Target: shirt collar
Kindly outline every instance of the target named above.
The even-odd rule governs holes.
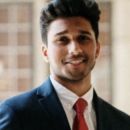
[[[87,101],[88,105],[86,108],[88,111],[91,111],[92,106],[93,92],[93,87],[91,87],[89,91],[81,97],[77,96],[76,94],[69,90],[65,87],[55,80],[50,76],[50,79],[58,96],[62,104],[70,110],[72,110],[73,106],[78,99],[81,98],[82,98]]]

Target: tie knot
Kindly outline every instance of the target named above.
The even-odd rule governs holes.
[[[80,98],[76,101],[76,102],[73,107],[77,114],[78,113],[84,113],[84,111],[87,105],[87,103],[84,99]]]

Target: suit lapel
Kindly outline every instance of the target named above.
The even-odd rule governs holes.
[[[94,92],[94,100],[93,101],[96,114],[97,124],[97,130],[107,130],[108,128],[107,123],[108,125],[108,118],[107,111],[105,107],[102,102],[102,101],[97,95],[95,91]]]
[[[65,113],[62,106],[56,93],[51,83],[50,78],[48,78],[45,83],[40,86],[37,92],[38,96],[39,95],[43,97],[39,100],[39,102],[43,108],[43,109],[46,113],[48,117],[52,123],[54,127],[55,130],[70,130],[70,127]]]
[[[52,123],[55,130],[70,130],[70,127],[65,113],[62,106],[56,93],[51,83],[50,78],[49,78],[38,88],[37,95],[41,96],[43,97],[39,99],[39,102],[43,109],[46,113],[51,122]],[[97,130],[107,130],[108,128],[107,124],[108,120],[107,110],[106,109],[102,102],[102,101],[97,95],[95,91],[94,90],[94,95],[93,102],[96,114],[97,122]]]

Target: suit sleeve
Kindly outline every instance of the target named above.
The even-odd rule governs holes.
[[[0,104],[0,130],[22,130],[22,128],[20,126],[20,121],[19,120],[12,109],[7,105],[3,103],[4,104]]]

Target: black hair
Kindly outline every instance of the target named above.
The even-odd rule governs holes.
[[[96,40],[98,39],[99,31],[98,26],[98,22],[100,18],[100,11],[98,7],[98,4],[93,0],[52,0],[51,2],[47,3],[43,9],[42,8],[40,19],[40,26],[42,39],[45,44],[47,44],[47,36],[48,28],[51,22],[56,19],[60,17],[61,18],[77,16],[81,16],[88,20],[91,24],[92,28],[94,31]]]

